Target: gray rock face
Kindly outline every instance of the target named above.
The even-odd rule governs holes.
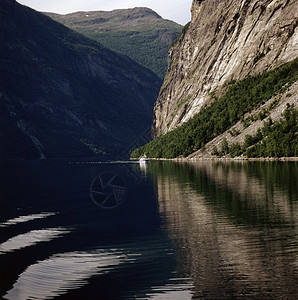
[[[221,89],[227,81],[242,79],[247,76],[270,70],[297,57],[298,53],[298,2],[293,0],[194,0],[192,6],[192,19],[189,27],[182,36],[169,51],[170,63],[167,74],[154,109],[154,118],[152,132],[154,137],[164,134],[185,122],[211,102],[210,92],[220,94]]]

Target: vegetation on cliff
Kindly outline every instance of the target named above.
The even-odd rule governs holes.
[[[245,140],[242,146],[238,143],[235,143],[229,146],[226,139],[223,140],[220,151],[215,146],[211,154],[220,157],[228,154],[233,158],[242,155],[250,158],[271,157],[294,157],[298,156],[298,110],[291,106],[289,104],[284,112],[282,119],[274,123],[270,117],[268,121],[264,122],[262,129],[259,128],[255,135],[246,135]]]
[[[172,21],[163,19],[155,12],[149,8],[138,7],[131,9],[121,9],[110,11],[78,12],[65,15],[51,14],[47,14],[52,18],[68,27],[97,41],[109,48],[117,52],[128,56],[142,65],[150,69],[154,72],[161,78],[163,78],[168,66],[168,48],[172,41],[177,38],[181,31],[182,26]]]
[[[244,118],[245,113],[250,112],[264,103],[276,94],[285,92],[288,86],[298,79],[298,58],[271,71],[263,73],[253,77],[248,77],[240,81],[232,81],[228,83],[227,91],[223,97],[217,100],[209,106],[204,109],[190,120],[179,127],[159,137],[142,147],[135,149],[130,156],[134,158],[138,157],[145,153],[150,157],[159,158],[174,158],[180,156],[187,156],[197,150],[203,148],[206,143],[227,130],[233,125],[240,120],[247,122]],[[290,149],[296,149],[292,143],[297,143],[297,128],[294,121],[297,112],[290,110],[284,116],[285,120],[273,126],[270,131],[266,125],[261,137],[258,139],[259,144],[245,150],[245,154],[249,156],[255,156],[264,155],[268,156],[293,155],[293,151],[284,146],[288,143],[291,143]],[[273,140],[284,133],[283,129],[279,130],[280,125],[291,133],[285,137],[287,142],[281,143],[278,146],[286,148],[279,151],[271,151]],[[223,145],[222,154],[228,154],[229,152],[227,145]],[[234,145],[232,148],[233,152],[239,149],[240,145]],[[264,143],[260,142],[266,136]],[[259,118],[265,118],[261,114]]]

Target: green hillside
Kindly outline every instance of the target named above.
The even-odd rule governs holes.
[[[79,12],[65,15],[51,14],[47,14],[53,19],[89,37],[98,41],[107,47],[117,52],[128,56],[142,65],[150,69],[157,74],[160,78],[164,77],[168,64],[168,48],[172,41],[176,39],[182,30],[182,26],[174,22],[162,18],[156,13],[150,9],[146,8],[135,8],[133,9],[114,10],[109,12],[102,11],[90,12]]]
[[[298,79],[298,58],[293,61],[283,65],[272,71],[268,72],[252,77],[248,77],[241,81],[234,81],[227,84],[227,91],[223,97],[218,99],[209,106],[204,109],[190,120],[179,127],[155,139],[146,145],[133,151],[131,157],[136,158],[146,153],[149,157],[160,158],[174,158],[180,156],[185,157],[198,150],[214,138],[223,133],[240,120],[244,122],[250,121],[243,118],[246,112],[250,112],[264,103],[276,94],[285,92],[288,86]],[[285,113],[282,120],[274,125],[270,123],[264,123],[264,130],[260,130],[256,136],[247,137],[242,149],[239,144],[232,145],[232,149],[229,149],[227,142],[223,142],[222,149],[215,149],[213,154],[219,156],[231,153],[231,157],[243,154],[250,157],[257,157],[267,155],[274,157],[287,156],[298,156],[297,113],[294,108],[289,107]],[[266,111],[257,116],[261,121],[264,118],[262,114],[266,115]]]

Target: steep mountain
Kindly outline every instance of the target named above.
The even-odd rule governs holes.
[[[278,122],[289,115],[298,105],[297,80],[298,76],[297,72],[298,40],[298,6],[295,0],[194,0],[192,6],[192,20],[183,30],[181,36],[169,50],[170,64],[154,109],[154,120],[152,130],[154,141],[138,152],[147,151],[152,156],[175,157],[180,155],[194,157],[212,157],[211,152],[216,153],[216,148],[222,147],[223,141],[226,147],[236,144],[238,148],[244,145],[246,136],[254,137],[259,131],[263,135],[256,140],[259,144],[269,136],[262,132],[265,122]],[[295,124],[293,129],[284,132],[298,132]],[[297,133],[291,139],[297,143]],[[291,155],[298,152],[298,147],[296,151],[290,150]],[[169,147],[160,145],[166,145],[168,140]],[[293,111],[293,118],[297,117]]]
[[[230,80],[238,80],[264,71],[271,70],[278,66],[295,58],[298,54],[297,30],[298,20],[297,2],[293,0],[286,1],[282,0],[205,0],[193,1],[192,10],[192,20],[189,27],[183,36],[170,51],[170,66],[155,107],[155,119],[153,128],[154,136],[163,134],[188,120],[210,102],[210,94],[218,89]]]
[[[155,12],[149,8],[137,7],[133,9],[121,9],[110,11],[102,11],[80,12],[63,15],[48,13],[51,18],[89,37],[98,41],[107,47],[117,52],[128,56],[142,65],[150,69],[157,74],[160,78],[164,78],[168,65],[168,49],[171,42],[179,36],[182,26],[174,22],[162,18]]]
[[[0,158],[29,158],[83,156],[98,154],[123,154],[129,145],[137,140],[151,124],[153,105],[162,81],[155,74],[125,56],[120,55],[106,48],[99,43],[75,32],[45,16],[12,0],[0,0]]]

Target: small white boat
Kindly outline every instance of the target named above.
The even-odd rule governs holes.
[[[139,159],[139,163],[142,164],[147,164],[149,160],[148,159],[145,153],[144,156],[143,156]]]

